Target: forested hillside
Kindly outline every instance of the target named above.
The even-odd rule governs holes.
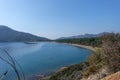
[[[59,42],[68,43],[72,43],[84,45],[95,47],[101,47],[102,43],[102,37],[95,37],[93,38],[84,38],[70,39],[60,39],[55,41]]]

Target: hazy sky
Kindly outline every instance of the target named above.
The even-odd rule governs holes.
[[[90,33],[98,33],[106,31],[109,32],[120,32],[120,0],[0,0],[0,25],[6,25],[16,30],[27,32],[52,39],[64,36],[69,36],[81,34]]]

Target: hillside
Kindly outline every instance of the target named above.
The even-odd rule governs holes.
[[[120,80],[120,71],[118,72],[117,72],[108,76],[107,76],[104,78],[100,80]]]
[[[89,56],[88,60],[84,63],[77,64],[72,66],[70,66],[57,72],[51,76],[48,80],[101,80],[99,79],[106,80],[120,80],[119,74],[115,72],[119,72],[120,70],[120,33],[109,33],[111,34],[107,34],[103,36],[101,36],[101,39],[100,39],[102,43],[101,44],[100,48],[98,49]],[[91,47],[91,42],[93,43],[94,39],[92,42],[91,39],[92,38],[87,38],[87,41],[83,44],[85,44],[89,43]],[[72,38],[72,43],[76,42]],[[69,42],[69,40],[65,41],[61,41],[64,42]],[[109,76],[111,74],[112,74],[115,73],[117,74]],[[80,43],[82,41],[80,40],[76,40],[79,41],[81,41],[77,43]],[[94,43],[98,43],[99,42],[98,40]],[[97,39],[95,38],[94,38],[95,40]],[[109,77],[106,77],[107,76]],[[107,78],[104,78],[105,77]]]
[[[66,37],[62,37],[57,39],[57,40],[66,39],[72,39],[85,38],[91,38],[100,37],[106,34],[109,34],[109,32],[101,32],[103,33],[93,34],[88,34],[78,35]]]
[[[14,30],[6,26],[0,25],[0,42],[18,42],[22,41],[20,42],[24,41],[22,42],[27,41],[45,41],[49,40],[49,39],[42,37],[36,36],[29,33],[21,32]]]

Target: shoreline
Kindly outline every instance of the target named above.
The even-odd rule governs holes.
[[[64,43],[62,44],[67,44],[77,47],[86,49],[90,50],[94,52],[97,50],[97,47],[95,47],[83,45],[71,43]]]
[[[70,45],[76,47],[87,49],[94,52],[97,50],[97,47],[87,46],[78,44],[70,43],[59,43],[61,44],[65,44]],[[69,68],[65,66],[63,67],[62,67],[55,72],[49,75],[50,76],[44,75],[45,76],[38,79],[42,80],[46,80],[50,78],[49,77],[53,75],[53,74],[62,70],[66,68]],[[58,43],[58,42],[57,41],[57,43]],[[79,64],[79,63],[78,62],[78,64]]]
[[[90,50],[94,52],[96,51],[96,48],[94,47],[88,46],[77,44],[70,44],[73,46],[82,48]]]

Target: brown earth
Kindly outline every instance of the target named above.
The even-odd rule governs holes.
[[[112,74],[100,80],[120,80],[120,70],[119,72]]]

